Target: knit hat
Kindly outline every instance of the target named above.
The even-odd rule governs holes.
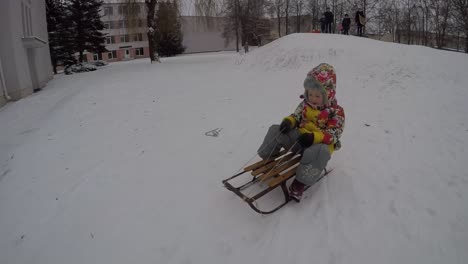
[[[335,97],[336,91],[336,74],[334,69],[332,65],[325,63],[321,63],[309,72],[308,71],[307,77],[305,82],[304,80],[304,88],[306,88],[306,82],[308,87],[312,87],[307,80],[312,80],[319,83],[324,90],[326,95],[327,101],[327,105],[333,105],[338,104]]]
[[[304,81],[304,84],[303,84],[305,91],[304,96],[305,100],[308,100],[308,91],[315,90],[320,91],[321,94],[323,99],[323,105],[327,105],[328,103],[328,99],[326,91],[320,82],[310,75],[307,75]]]

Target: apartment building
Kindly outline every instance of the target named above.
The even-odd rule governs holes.
[[[0,0],[0,30],[1,34],[0,49],[0,106],[4,105],[8,100],[17,100],[41,89],[53,76],[49,52],[45,0]]]
[[[97,54],[90,53],[86,54],[87,61],[102,60],[113,62],[118,61],[149,57],[149,50],[147,38],[146,11],[144,0],[138,0],[135,12],[131,19],[127,18],[128,10],[124,0],[105,0],[101,10],[102,19],[105,28],[103,33],[107,34],[106,41],[106,47],[108,52]],[[181,22],[183,37],[183,44],[186,48],[186,53],[207,52],[230,50],[235,50],[235,43],[232,41],[226,44],[222,34],[224,18],[210,17],[182,16]]]
[[[149,51],[146,30],[146,14],[144,0],[136,1],[138,2],[135,9],[135,14],[130,20],[128,17],[128,10],[123,0],[105,0],[101,10],[102,19],[105,28],[103,32],[107,35],[106,40],[106,47],[108,51],[100,54],[94,53],[88,53],[86,57],[88,61],[100,60],[111,61],[118,61],[149,57]]]

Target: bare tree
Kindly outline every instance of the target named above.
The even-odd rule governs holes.
[[[227,44],[235,36],[236,47],[236,51],[239,52],[239,44],[240,36],[239,34],[241,30],[241,17],[242,13],[241,2],[240,0],[226,0],[222,9],[222,13],[226,18],[223,31],[223,36]]]
[[[428,20],[429,22],[430,13],[429,8],[430,4],[430,0],[419,0],[418,8],[421,10],[421,21],[422,27],[421,25],[422,31],[422,44],[426,46],[428,45],[429,25]]]
[[[141,7],[139,2],[135,0],[125,0],[124,4],[120,7],[122,11],[123,18],[125,25],[125,27],[127,34],[131,35],[133,33],[137,32],[138,28],[142,26],[140,18]]]
[[[296,18],[296,31],[298,34],[301,30],[301,19],[303,14],[304,6],[304,0],[292,0],[293,6],[295,8],[293,8]]]
[[[445,44],[445,40],[446,32],[448,28],[449,15],[451,10],[451,5],[452,1],[444,0],[430,0],[431,8],[430,7],[431,12],[432,20],[436,34],[436,44],[439,49],[443,48]]]
[[[276,18],[277,18],[278,32],[278,37],[281,37],[281,19],[282,15],[284,12],[284,7],[285,3],[284,0],[274,0],[273,6],[274,6]]]
[[[321,10],[320,6],[321,6],[320,0],[309,0],[307,6],[306,4],[306,9],[307,13],[311,16],[312,27],[313,29],[317,29],[317,26],[319,22],[319,20],[321,16]]]
[[[223,5],[222,5],[221,1],[213,0],[195,0],[193,4],[195,11],[196,16],[200,18],[200,19],[204,19],[206,26],[209,28],[213,26],[212,22],[214,22],[214,20],[210,18],[212,17],[216,17],[222,15],[222,9]]]
[[[289,20],[290,4],[291,0],[284,0],[285,6],[284,13],[285,11],[285,35],[288,35],[289,33]]]
[[[248,9],[249,11],[244,33],[247,40],[255,42],[259,46],[261,46],[262,38],[270,35],[270,25],[269,20],[265,17],[267,8],[268,8],[269,4],[267,0],[248,0]]]
[[[465,52],[468,53],[468,0],[452,0],[454,18],[458,25],[461,30],[463,30],[465,37]]]
[[[145,0],[146,9],[147,13],[147,28],[148,28],[147,32],[149,47],[150,59],[151,63],[154,61],[160,62],[159,56],[157,52],[157,45],[155,37],[156,29],[156,10],[158,2],[158,0]]]
[[[194,4],[195,10],[196,15],[199,16],[210,17],[217,16],[221,14],[222,5],[221,5],[220,1],[214,0],[195,0]]]

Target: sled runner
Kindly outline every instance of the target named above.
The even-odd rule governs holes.
[[[291,201],[286,183],[290,179],[295,176],[297,167],[301,158],[300,154],[289,152],[282,150],[277,158],[270,160],[263,160],[252,164],[246,167],[239,173],[222,181],[225,187],[247,202],[253,210],[261,214],[270,214],[278,210]],[[256,201],[265,195],[279,187],[281,187],[284,197],[284,201],[269,211],[263,211],[258,208]],[[323,174],[317,181],[319,181],[330,172],[326,168]],[[252,195],[250,190],[256,186],[258,190]],[[234,187],[233,181],[241,182],[238,187]]]

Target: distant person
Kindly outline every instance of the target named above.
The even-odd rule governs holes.
[[[325,32],[326,28],[326,19],[324,14],[322,14],[322,16],[319,21],[320,21],[321,29],[321,33],[327,33]]]
[[[332,12],[331,12],[329,7],[327,7],[326,10],[325,14],[324,12],[325,18],[325,23],[326,21],[325,29],[326,33],[332,33],[332,25],[334,18],[334,16]]]
[[[357,35],[362,37],[363,35],[363,28],[365,24],[365,20],[366,18],[363,11],[361,9],[357,9],[359,10],[356,13],[355,20],[357,27]]]
[[[351,21],[348,14],[345,14],[345,18],[342,21],[343,34],[345,35],[349,35],[349,32]]]

